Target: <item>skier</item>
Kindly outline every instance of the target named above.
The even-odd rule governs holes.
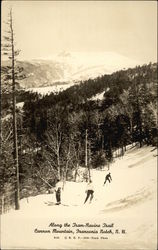
[[[106,175],[104,183],[105,185],[107,180],[108,182],[109,180],[109,184],[112,180],[111,173],[110,173]]]
[[[57,205],[61,204],[61,194],[62,184],[58,178],[55,189],[56,195],[56,203]]]
[[[92,181],[91,179],[87,185],[87,187],[86,191],[87,195],[84,203],[84,205],[90,196],[90,204],[93,198],[94,188],[92,182]]]

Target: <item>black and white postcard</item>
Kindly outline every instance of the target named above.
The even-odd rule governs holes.
[[[158,143],[157,110],[157,1],[16,1],[2,1],[1,7],[1,140],[0,189],[0,209],[1,219],[0,230],[1,250],[33,249],[52,250],[60,249],[67,250],[74,249],[83,250],[90,249],[97,250],[101,249],[110,250],[157,250],[157,147]]]

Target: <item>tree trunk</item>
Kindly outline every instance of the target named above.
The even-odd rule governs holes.
[[[76,166],[74,178],[76,183],[78,173],[79,165],[78,161],[77,163],[77,166]]]
[[[89,148],[88,149],[89,155],[88,160],[89,158],[88,163],[88,177],[90,181],[91,177],[90,171],[91,159],[91,143],[89,140]]]
[[[121,155],[123,158],[124,152],[124,148],[122,143],[121,148]]]
[[[87,135],[87,128],[85,132],[85,167],[86,167],[86,169],[87,169],[88,165],[87,145],[88,143],[87,143],[87,136],[89,136]],[[86,181],[88,181],[88,176],[86,177]],[[87,171],[87,170],[86,170]]]
[[[1,201],[1,214],[5,213],[4,212],[4,194],[2,194]]]
[[[58,174],[58,178],[59,180],[61,176],[60,165],[60,160],[59,151],[57,154],[57,164]]]
[[[104,135],[102,135],[102,152],[104,149]]]
[[[60,160],[60,147],[61,135],[59,131],[59,125],[57,125],[56,132],[56,148],[57,162],[58,176],[59,181],[61,177]]]
[[[87,154],[87,130],[86,128],[85,141],[85,167],[87,167],[87,157],[88,159]]]
[[[11,30],[11,35],[12,53],[12,88],[13,106],[13,144],[14,146],[13,150],[14,156],[13,154],[14,160],[14,164],[16,173],[15,190],[15,208],[16,210],[20,209],[19,198],[20,200],[19,183],[19,171],[18,154],[17,136],[17,130],[16,113],[16,96],[15,89],[16,91],[15,84],[15,76],[14,67],[15,69],[14,61],[15,63],[14,54],[14,40],[13,36],[12,19],[12,15],[11,17],[11,26],[10,24]]]

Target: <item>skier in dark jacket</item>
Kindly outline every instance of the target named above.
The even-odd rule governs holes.
[[[92,181],[91,179],[87,185],[86,191],[87,195],[84,203],[84,205],[90,196],[90,204],[93,198],[94,188],[92,182]]]
[[[111,173],[110,173],[106,175],[104,183],[105,185],[107,180],[108,182],[109,180],[109,184],[112,180]]]
[[[62,184],[58,178],[56,185],[55,191],[56,193],[56,203],[57,205],[61,204],[61,194]]]

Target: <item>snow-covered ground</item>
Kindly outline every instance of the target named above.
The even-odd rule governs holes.
[[[113,179],[111,183],[107,183],[103,186],[105,176],[108,171],[107,169],[91,171],[93,183],[95,188],[94,199],[90,205],[88,201],[84,206],[86,183],[82,182],[67,182],[62,195],[62,205],[58,206],[54,205],[55,199],[55,194],[45,194],[34,197],[29,197],[28,203],[26,199],[21,200],[21,209],[18,211],[11,211],[7,214],[1,215],[1,239],[2,249],[91,249],[126,249],[130,249],[134,250],[138,249],[149,250],[157,249],[156,243],[157,233],[157,150],[151,147],[138,148],[129,146],[128,150],[123,158],[116,158],[114,163],[110,167],[110,171]],[[83,233],[84,230],[94,232]],[[57,232],[64,229],[62,234]],[[77,233],[77,229],[82,230]],[[120,230],[118,234],[116,230]],[[68,233],[66,231],[73,231]]]
[[[70,83],[66,84],[62,84],[49,86],[42,87],[30,88],[27,90],[31,92],[36,92],[42,95],[46,95],[52,93],[52,92],[54,93],[58,93],[62,91],[67,89],[68,88],[72,86],[72,84]]]
[[[95,100],[93,101],[98,100],[103,100],[104,99],[104,95],[106,91],[107,92],[111,89],[109,87],[106,89],[107,90],[97,94],[89,99],[90,100]]]

